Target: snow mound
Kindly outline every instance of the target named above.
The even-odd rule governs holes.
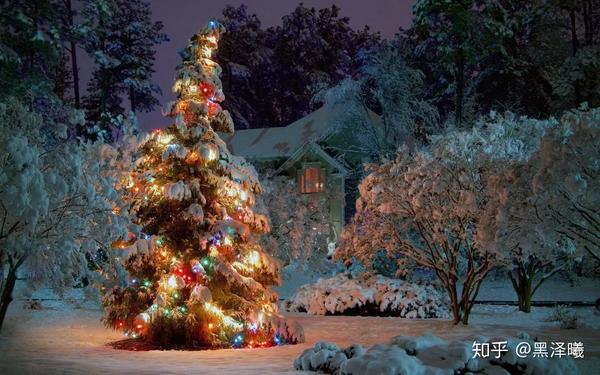
[[[339,274],[333,277],[319,279],[316,284],[305,285],[299,288],[295,295],[285,301],[285,310],[292,312],[305,312],[316,315],[373,315],[396,316],[407,318],[448,318],[448,306],[445,294],[430,284],[418,284],[380,276],[364,276],[352,279],[348,274]]]
[[[306,350],[294,361],[294,369],[306,371],[319,371],[324,373],[342,375],[346,374],[363,375],[446,375],[472,373],[483,374],[536,374],[559,375],[565,374],[576,375],[581,373],[571,357],[553,358],[520,358],[515,355],[515,348],[518,343],[526,341],[533,347],[533,343],[525,333],[518,338],[495,339],[492,341],[506,341],[508,351],[497,359],[493,355],[484,359],[480,358],[473,359],[472,343],[458,341],[449,343],[430,334],[417,337],[397,336],[387,344],[377,344],[366,350],[361,346],[355,344],[343,350],[331,343],[321,342]],[[493,342],[481,340],[480,342]]]

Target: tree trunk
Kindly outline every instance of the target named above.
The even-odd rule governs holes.
[[[71,34],[70,43],[71,65],[73,80],[73,90],[74,94],[75,106],[78,110],[80,107],[80,102],[79,79],[77,57],[77,53],[76,49],[77,47],[72,35]],[[68,19],[70,26],[73,26],[73,12],[72,7],[71,0],[67,0],[67,5]]]
[[[570,12],[571,29],[572,51],[572,56],[576,56],[579,47],[579,43],[577,35],[576,18],[575,9],[571,7]],[[579,83],[576,79],[573,83],[575,107],[579,106],[581,100],[580,97],[580,90]]]
[[[520,282],[520,291],[518,294],[518,298],[519,310],[527,313],[531,312],[532,291],[531,280],[527,279]]]
[[[582,14],[584,25],[584,34],[585,36],[584,41],[586,46],[593,45],[593,36],[594,36],[593,32],[592,1],[590,0],[585,0],[582,4]]]
[[[9,270],[0,299],[0,331],[1,331],[8,307],[13,300],[12,295],[16,281],[16,275],[17,267],[10,266]]]
[[[517,267],[517,275],[515,276],[512,271],[508,271],[508,276],[509,276],[514,290],[517,295],[518,301],[519,311],[527,312],[528,314],[531,310],[532,292],[532,280],[527,273],[525,266],[520,262]]]
[[[134,89],[135,88],[131,87],[129,89],[129,95],[131,111],[134,113],[136,112],[135,93]]]
[[[571,30],[572,54],[574,57],[577,53],[579,44],[577,33],[576,20],[575,8],[571,8],[569,12],[570,16]]]
[[[460,50],[456,58],[455,75],[456,94],[455,101],[455,123],[457,127],[460,127],[462,123],[463,113],[464,89],[464,82],[465,60],[463,53]]]
[[[450,293],[450,299],[451,307],[453,318],[453,324],[457,325],[457,324],[461,322],[462,319],[461,308],[457,299],[456,291],[454,289],[454,293]]]

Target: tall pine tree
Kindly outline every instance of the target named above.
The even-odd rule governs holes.
[[[301,327],[291,325],[278,314],[278,297],[270,287],[279,283],[280,274],[279,263],[261,247],[257,236],[270,230],[266,217],[253,212],[255,196],[263,192],[253,168],[243,158],[232,156],[216,132],[233,133],[233,123],[229,113],[219,106],[224,97],[219,76],[221,68],[212,58],[224,27],[213,21],[193,37],[183,53],[183,62],[178,68],[173,89],[178,99],[170,105],[170,113],[177,123],[166,129],[153,132],[139,149],[144,155],[130,181],[132,209],[145,233],[132,247],[133,251],[125,263],[131,278],[129,285],[113,289],[105,297],[106,325],[163,346],[238,347],[269,346],[303,341]]]
[[[159,103],[157,96],[161,93],[159,88],[152,80],[153,66],[155,58],[155,46],[167,40],[166,34],[162,33],[162,22],[152,22],[150,5],[145,0],[90,0],[83,12],[86,34],[84,46],[88,54],[94,58],[96,66],[84,100],[84,106],[87,111],[88,121],[97,122],[101,119],[101,114],[107,112],[113,115],[125,112],[122,101],[125,96],[129,101],[129,108],[133,111],[152,111]]]

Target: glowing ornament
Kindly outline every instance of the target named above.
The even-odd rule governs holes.
[[[203,83],[199,85],[199,89],[203,96],[206,97],[212,97],[214,93],[214,86],[211,85],[207,83]]]
[[[145,328],[150,319],[150,315],[148,313],[144,312],[137,315],[134,319],[133,323],[135,327],[139,330]]]

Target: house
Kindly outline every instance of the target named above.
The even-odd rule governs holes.
[[[296,181],[299,193],[308,194],[318,194],[335,188],[339,194],[335,194],[338,198],[330,201],[330,212],[335,236],[340,234],[346,218],[350,218],[354,208],[355,194],[348,194],[349,179],[351,175],[349,166],[366,159],[366,155],[340,151],[350,149],[350,145],[358,141],[357,136],[347,131],[343,132],[338,131],[344,108],[341,104],[331,106],[327,105],[284,127],[260,128],[238,130],[232,135],[224,135],[223,139],[232,153],[244,157],[255,165],[258,170],[271,170],[274,174],[288,176]],[[379,124],[379,117],[371,111],[369,115],[374,124]],[[357,181],[352,181],[354,189]],[[335,154],[331,153],[332,148],[336,150]]]

